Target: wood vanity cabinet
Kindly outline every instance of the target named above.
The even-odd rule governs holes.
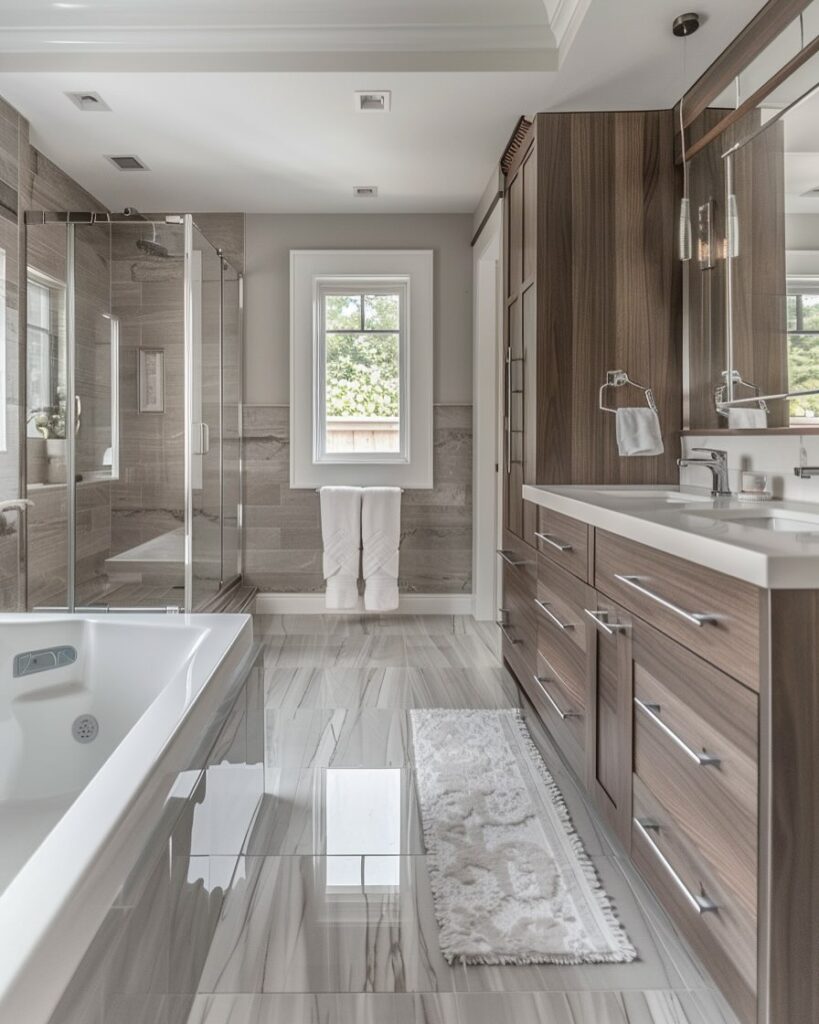
[[[526,656],[506,659],[565,759],[584,785],[602,818],[713,977],[744,1024],[816,1024],[819,1013],[819,591],[767,591],[539,507],[536,558],[524,568],[535,618],[527,620]],[[525,587],[513,595],[525,604]]]
[[[545,544],[537,538],[539,508],[522,498],[522,484],[610,483],[630,484],[673,483],[677,478],[681,368],[677,342],[681,315],[681,279],[675,245],[677,182],[673,151],[674,123],[671,110],[648,111],[539,114],[505,159],[503,294],[504,440],[500,469],[503,489],[503,549],[534,560]],[[599,409],[598,393],[608,370],[622,369],[654,390],[665,440],[665,455],[649,459],[622,459],[617,456],[614,416]],[[530,664],[537,654],[522,623],[515,643],[509,626],[503,640],[504,657]],[[573,573],[586,554],[577,537],[578,544],[558,563]],[[518,584],[530,586],[530,599],[534,599],[534,576],[516,579],[503,589],[514,596]],[[613,395],[613,402],[634,402],[623,387]],[[502,571],[515,569],[505,561]],[[504,608],[515,602],[504,597]]]

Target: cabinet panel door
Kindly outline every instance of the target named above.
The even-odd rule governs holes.
[[[593,657],[589,658],[592,673],[591,740],[588,752],[587,773],[596,804],[601,814],[626,847],[630,848],[631,822],[632,698],[631,620],[627,613],[597,593],[595,607],[589,609],[593,614],[596,626],[593,635]]]
[[[522,486],[524,482],[524,372],[521,301],[515,300],[507,308],[506,412],[505,493],[506,528],[518,537],[524,538]]]
[[[537,258],[537,217],[538,213],[537,204],[537,155],[536,144],[533,145],[521,169],[523,180],[523,206],[522,215],[523,237],[522,266],[522,278],[524,283],[533,280],[536,274]]]
[[[507,191],[508,215],[507,248],[507,296],[511,297],[518,293],[522,282],[523,254],[523,174],[519,171],[509,184]]]

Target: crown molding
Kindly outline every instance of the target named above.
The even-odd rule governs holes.
[[[591,5],[591,0],[543,0],[549,25],[553,34],[560,61],[562,61],[572,44],[580,26]]]

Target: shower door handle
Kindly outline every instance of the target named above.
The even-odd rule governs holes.
[[[81,426],[82,416],[82,401],[80,395],[74,395],[74,430],[75,436],[79,434]]]
[[[193,437],[194,435],[194,447],[193,454],[198,456],[207,455],[210,449],[209,426],[204,422],[194,423]]]

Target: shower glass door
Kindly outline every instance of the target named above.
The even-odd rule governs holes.
[[[222,283],[223,259],[188,216],[186,220],[186,271],[188,283],[186,290],[186,356],[188,360],[190,443],[188,513],[186,526],[190,557],[187,567],[186,607],[189,611],[199,609],[218,593],[222,583],[222,317]]]

